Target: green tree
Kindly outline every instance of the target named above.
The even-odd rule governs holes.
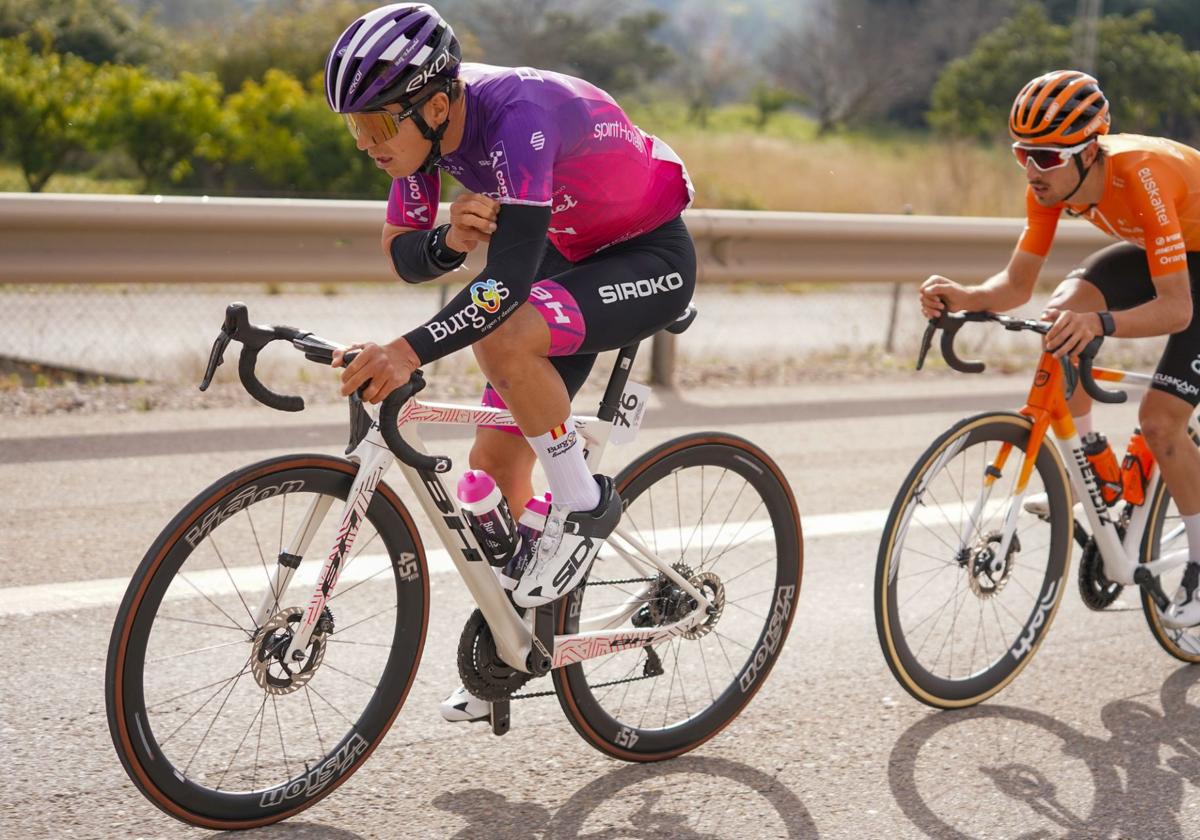
[[[466,45],[479,43],[483,55],[472,55],[469,49],[464,50],[466,60],[482,60],[499,65],[535,67],[579,76],[615,95],[627,93],[656,78],[675,62],[675,53],[667,46],[654,40],[652,36],[665,20],[663,13],[652,11],[614,16],[613,4],[604,0],[589,0],[572,4],[569,10],[556,7],[554,0],[524,0],[520,4],[508,0],[480,0],[471,5],[469,20],[464,8],[461,24],[454,20],[456,34],[462,34]]]
[[[215,28],[200,30],[194,45],[199,53],[199,64],[215,73],[225,90],[238,90],[246,80],[262,81],[270,68],[278,69],[298,79],[306,80],[322,72],[329,52],[336,38],[357,16],[382,4],[374,0],[275,0],[251,8],[235,21],[236,37],[228,37]]]
[[[93,64],[117,63],[140,64],[154,61],[162,55],[165,41],[163,33],[145,20],[137,18],[117,0],[0,0],[0,38],[26,36],[34,52],[50,51],[75,55]]]
[[[1048,70],[1070,66],[1071,36],[1067,27],[1053,25],[1040,4],[1030,3],[1021,7],[1012,18],[992,33],[981,38],[970,55],[949,63],[934,86],[929,122],[935,130],[952,136],[990,138],[998,137],[1006,131],[1008,111],[1015,95],[1028,80]]]
[[[222,145],[221,88],[215,77],[184,72],[175,80],[155,79],[142,68],[112,68],[99,85],[101,107],[96,116],[98,133],[106,146],[124,149],[143,178],[143,187],[147,192],[180,183],[193,172],[195,157],[217,158]]]
[[[1072,66],[1072,29],[1052,22],[1040,4],[1032,3],[1023,6],[1009,22],[982,39],[970,55],[949,65],[935,85],[929,123],[940,132],[961,137],[997,138],[1005,134],[1012,98],[1028,80],[1049,70]],[[1200,53],[1188,51],[1179,37],[1150,30],[1153,19],[1148,11],[1128,17],[1108,16],[1099,22],[1097,77],[1111,103],[1114,131],[1166,134],[1186,141],[1200,136]]]
[[[90,146],[94,102],[92,91],[96,67],[74,56],[32,52],[20,39],[0,40],[0,148],[20,166],[30,191],[40,192],[50,178],[74,155]]]
[[[387,186],[387,181],[367,155],[359,151],[339,116],[330,112],[319,84],[307,90],[294,78],[279,70],[268,70],[262,83],[247,80],[239,91],[228,97],[225,108],[228,131],[228,159],[236,168],[233,174],[239,186],[306,194],[362,195],[376,198]]]
[[[1153,12],[1154,18],[1152,30],[1163,33],[1172,33],[1180,36],[1187,47],[1192,50],[1200,49],[1200,16],[1197,12],[1196,0],[1104,0],[1101,7],[1106,15],[1130,16],[1145,10]],[[1080,8],[1079,0],[1043,0],[1050,17],[1055,23],[1068,24],[1075,22]]]
[[[799,97],[790,91],[772,86],[764,82],[760,82],[753,89],[751,93],[751,102],[755,106],[756,112],[754,123],[759,130],[764,129],[772,116],[784,110],[787,106],[800,101]]]

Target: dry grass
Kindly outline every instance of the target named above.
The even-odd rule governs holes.
[[[662,132],[664,138],[686,162],[697,189],[697,207],[825,212],[910,213],[937,215],[1015,216],[1023,214],[1023,183],[1005,148],[993,150],[929,140],[894,140],[878,141],[842,136],[819,139],[772,136],[747,132],[712,134],[686,129]]]

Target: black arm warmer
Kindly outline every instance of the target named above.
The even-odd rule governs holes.
[[[394,236],[390,244],[390,253],[395,270],[402,279],[411,284],[426,282],[460,266],[466,258],[466,254],[452,251],[444,245],[445,229],[447,224],[429,231],[411,231]]]
[[[504,205],[499,212],[496,230],[489,243],[488,262],[483,271],[440,312],[423,325],[404,335],[421,362],[427,364],[478,341],[510,316],[528,297],[544,250],[551,213],[549,206]]]

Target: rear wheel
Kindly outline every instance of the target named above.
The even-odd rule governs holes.
[[[1150,502],[1150,511],[1146,533],[1143,539],[1140,562],[1144,563],[1161,559],[1171,553],[1188,549],[1187,536],[1180,513],[1164,482],[1160,481],[1156,492]],[[1163,624],[1160,611],[1154,599],[1147,592],[1141,592],[1143,611],[1150,630],[1157,642],[1171,655],[1185,662],[1194,663],[1200,662],[1200,627],[1174,629]],[[1172,597],[1181,583],[1185,566],[1169,569],[1160,576],[1159,583],[1168,598]]]
[[[185,823],[212,828],[249,828],[287,818],[319,800],[356,771],[387,731],[410,689],[422,648],[428,612],[428,579],[419,538],[407,510],[387,485],[379,484],[327,608],[318,621],[306,667],[285,669],[281,660],[337,533],[342,508],[357,470],[351,462],[319,455],[301,455],[268,460],[231,473],[200,494],[180,512],[156,540],[134,576],[119,611],[110,644],[106,683],[108,718],[114,745],[130,778],[154,804]],[[277,558],[306,520],[316,532],[288,590],[279,597],[261,627],[251,618],[268,589]]]
[[[705,622],[678,636],[650,647],[631,649],[556,669],[552,674],[563,709],[579,733],[598,750],[628,761],[651,761],[674,757],[697,747],[731,722],[759,689],[781,651],[793,618],[802,575],[802,535],[792,491],[774,461],[741,437],[704,432],[665,443],[630,464],[615,480],[625,506],[621,525],[705,594],[716,609]],[[605,548],[591,570],[587,583],[569,596],[560,611],[558,633],[578,633],[580,628],[614,630],[668,625],[686,616],[692,607],[687,595],[665,575],[641,572]]]

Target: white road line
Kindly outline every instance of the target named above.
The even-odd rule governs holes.
[[[108,578],[37,585],[0,588],[0,617],[116,607],[123,598],[129,583],[129,578]],[[801,518],[805,542],[815,539],[882,531],[888,511],[874,510],[848,513],[818,515]],[[268,588],[268,578],[264,566],[231,567],[228,574],[222,567],[188,574],[188,580],[198,588],[211,595],[232,594],[235,585],[242,594],[261,593]],[[356,557],[338,583],[351,583],[380,573],[386,568],[387,556],[381,554]],[[716,537],[716,528],[709,526],[699,533],[683,536],[679,532],[648,534],[648,538],[658,537],[659,550],[676,547],[685,540],[709,543]],[[426,552],[430,574],[452,572],[453,564],[445,549],[438,548]],[[298,572],[291,586],[312,587],[319,571],[317,564],[306,564]],[[744,524],[743,529],[747,535],[760,534],[763,539],[768,520]],[[169,589],[168,598],[178,591],[178,597],[195,597],[195,589],[185,584]]]

